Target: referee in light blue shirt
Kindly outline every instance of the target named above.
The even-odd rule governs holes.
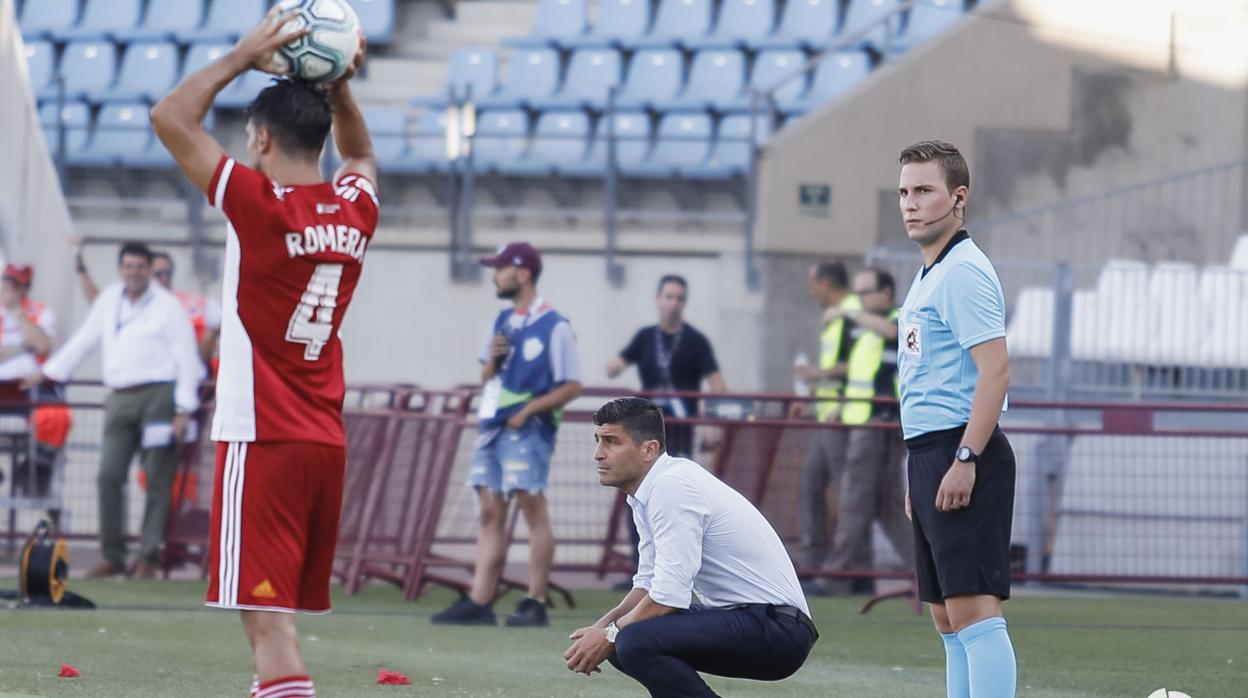
[[[924,141],[902,150],[899,199],[907,234],[921,249],[924,264],[915,277],[900,311],[898,363],[903,434],[909,450],[907,512],[912,514],[919,594],[928,605],[946,649],[947,694],[951,698],[1007,698],[1016,695],[1016,660],[1000,604],[1009,597],[1009,550],[1015,483],[1015,458],[1010,444],[996,424],[1005,407],[1009,380],[1004,297],[995,269],[962,227],[970,188],[969,167],[955,145],[939,141]]]
[[[818,637],[792,563],[775,530],[747,499],[692,461],[666,455],[662,410],[643,398],[620,398],[603,405],[594,415],[599,482],[625,491],[640,535],[640,560],[632,591],[593,626],[576,630],[564,657],[570,670],[589,675],[605,660],[643,685],[655,697],[672,698],[716,696],[698,673],[772,681],[788,678],[802,666]],[[696,594],[701,605],[690,604]]]

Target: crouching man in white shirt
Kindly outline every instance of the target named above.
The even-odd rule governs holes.
[[[802,666],[818,637],[791,561],[773,527],[747,499],[693,461],[667,456],[662,411],[647,399],[627,397],[604,404],[594,415],[597,466],[601,484],[625,491],[640,535],[639,566],[630,594],[592,626],[575,631],[564,657],[571,672],[592,674],[604,660],[641,683],[656,698],[716,696],[697,672],[733,677],[775,681],[789,677]],[[690,604],[694,594],[701,604]]]

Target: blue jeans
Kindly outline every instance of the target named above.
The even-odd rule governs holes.
[[[487,488],[494,492],[508,496],[519,489],[536,495],[547,489],[553,445],[542,434],[541,426],[536,419],[530,419],[521,429],[515,430],[504,427],[492,436],[483,433],[474,456],[470,470],[468,484],[474,488]]]

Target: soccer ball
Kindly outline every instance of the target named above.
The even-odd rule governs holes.
[[[336,80],[346,72],[359,50],[359,18],[346,0],[283,0],[279,5],[284,13],[295,9],[299,12],[286,25],[294,30],[311,27],[310,33],[279,48],[274,57],[275,62],[286,67],[286,74],[310,82],[320,83]]]

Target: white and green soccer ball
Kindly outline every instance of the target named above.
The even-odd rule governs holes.
[[[309,82],[320,83],[336,80],[344,74],[353,62],[360,47],[358,17],[347,0],[283,0],[279,5],[284,13],[297,9],[299,13],[287,22],[292,31],[309,27],[311,32],[295,41],[284,45],[275,53],[274,59],[280,65],[287,66],[286,74]]]

